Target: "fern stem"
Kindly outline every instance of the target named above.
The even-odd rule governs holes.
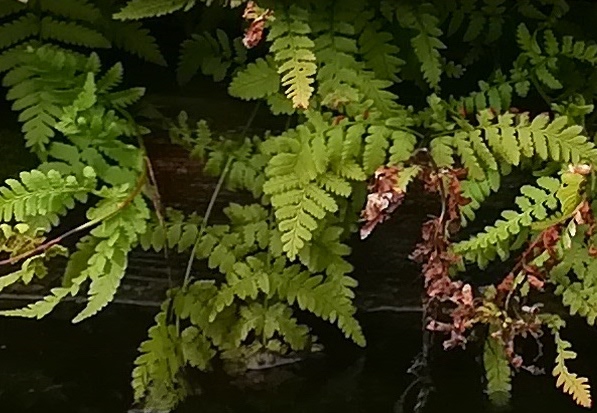
[[[187,264],[182,289],[184,291],[188,288],[188,284],[190,280],[190,274],[192,269],[192,265],[195,257],[198,246],[205,231],[216,200],[223,186],[226,177],[232,164],[234,158],[231,154],[228,158],[212,194],[203,219],[189,258]],[[241,133],[240,140],[244,139],[257,114],[260,105],[260,101],[255,107],[253,111]]]

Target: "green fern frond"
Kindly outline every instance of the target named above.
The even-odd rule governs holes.
[[[134,362],[135,367],[132,373],[132,386],[134,390],[134,398],[136,402],[144,401],[145,408],[171,411],[186,395],[186,389],[179,381],[177,374],[184,365],[181,343],[181,338],[177,332],[176,327],[167,323],[167,312],[169,300],[162,305],[162,310],[155,318],[155,324],[148,330],[148,339],[141,344],[139,348],[140,354]]]
[[[33,36],[38,36],[40,33],[40,26],[37,18],[33,13],[28,13],[10,22],[0,26],[0,49],[4,49],[21,42]]]
[[[141,58],[147,61],[163,66],[167,66],[167,62],[161,52],[155,37],[151,35],[150,31],[142,26],[139,22],[126,22],[110,21],[104,33],[115,46]]]
[[[188,39],[181,44],[179,60],[177,70],[177,79],[180,84],[187,84],[199,71],[206,76],[211,76],[217,82],[223,80],[229,73],[233,71],[235,65],[240,65],[244,63],[247,56],[246,49],[242,44],[241,38],[237,38],[231,41],[226,33],[220,29],[216,29],[215,36],[207,32],[200,34],[194,34]]]
[[[285,298],[291,305],[296,302],[301,309],[309,311],[321,318],[337,324],[344,333],[346,337],[351,339],[360,346],[365,346],[365,340],[360,326],[354,318],[355,308],[352,302],[353,294],[352,290],[356,285],[356,280],[346,276],[335,276],[327,277],[324,281],[322,276],[313,276],[304,271],[300,272],[292,267],[287,267],[281,280],[276,278],[270,279],[270,288],[274,288],[280,296]]]
[[[20,12],[24,10],[26,6],[21,2],[13,1],[5,1],[0,3],[0,18],[3,18]]]
[[[132,105],[138,101],[144,96],[145,92],[145,88],[141,87],[132,88],[116,92],[109,93],[105,95],[105,99],[110,102],[111,105],[116,108],[125,108]]]
[[[376,21],[367,25],[359,37],[359,51],[363,56],[367,68],[372,70],[377,78],[387,80],[398,81],[398,74],[400,67],[406,63],[395,55],[399,53],[399,48],[392,44],[393,36],[389,33],[381,30],[380,24]]]
[[[57,288],[50,289],[51,294],[47,295],[44,299],[29,305],[25,308],[13,310],[6,310],[0,311],[0,315],[6,316],[41,319],[51,312],[71,291],[69,288],[64,288],[61,287]]]
[[[458,110],[464,109],[465,114],[475,114],[486,109],[491,109],[497,113],[501,113],[510,110],[512,101],[513,88],[509,82],[504,79],[493,84],[482,81],[479,82],[479,91],[474,92],[467,96],[457,100],[453,99],[450,103]]]
[[[53,129],[62,113],[62,107],[71,104],[76,97],[87,78],[86,74],[81,73],[81,66],[86,63],[80,60],[80,57],[67,51],[45,46],[40,48],[18,53],[18,63],[3,81],[3,85],[10,87],[6,97],[10,101],[14,101],[11,109],[22,112],[19,117],[23,125],[27,146],[31,148],[40,154],[55,134]],[[23,73],[27,76],[15,77],[13,73]]]
[[[136,20],[146,18],[157,17],[173,13],[179,10],[183,10],[186,11],[192,8],[196,2],[195,0],[130,0],[119,12],[113,15],[113,18],[120,20]]]
[[[75,22],[57,20],[49,16],[45,16],[41,21],[40,32],[40,37],[46,41],[56,41],[72,45],[89,47],[94,48],[108,48],[112,45],[102,34],[93,29],[88,28]]]
[[[187,250],[191,248],[195,242],[199,233],[199,219],[195,214],[185,218],[183,214],[168,208],[166,215],[165,227],[156,219],[147,225],[147,231],[141,235],[139,240],[141,246],[145,251],[151,248],[157,252],[161,251],[166,247],[169,249],[176,249],[179,253]]]
[[[592,407],[592,399],[587,377],[579,377],[574,373],[570,373],[564,361],[576,358],[576,353],[570,350],[571,345],[568,341],[561,339],[559,332],[555,331],[554,336],[557,352],[556,363],[552,372],[553,376],[557,378],[556,387],[561,387],[564,392],[571,395],[576,403],[581,406],[588,408]]]
[[[418,33],[411,40],[414,51],[421,64],[421,69],[424,78],[433,89],[438,89],[442,72],[442,64],[440,50],[445,49],[446,46],[439,38],[443,33],[439,26],[439,21],[437,17],[433,15],[429,4],[424,4],[414,9],[406,5],[397,5],[396,15],[401,26],[405,28],[414,30]]]
[[[483,357],[483,361],[487,380],[486,387],[486,391],[491,402],[498,406],[502,406],[508,403],[512,387],[511,382],[512,370],[508,359],[505,353],[503,344],[498,339],[488,336],[485,342]]]
[[[562,303],[568,307],[571,315],[579,315],[585,318],[589,325],[594,325],[597,319],[597,290],[594,284],[593,275],[597,268],[597,260],[589,252],[589,248],[586,244],[583,235],[586,228],[580,227],[574,237],[572,237],[569,247],[565,249],[561,261],[550,270],[550,281],[556,286],[555,290],[555,294],[562,297]]]
[[[528,230],[534,222],[544,220],[557,211],[558,203],[556,193],[560,186],[560,181],[554,178],[542,177],[537,180],[538,187],[526,185],[521,188],[521,196],[516,198],[516,203],[522,212],[507,211],[501,212],[502,219],[498,219],[494,225],[485,227],[485,231],[472,237],[467,240],[454,244],[453,248],[455,253],[461,255],[469,262],[476,262],[480,268],[484,268],[498,256],[504,261],[509,255],[510,248],[516,237],[528,237]]]
[[[231,82],[228,90],[230,95],[246,100],[261,99],[277,93],[280,87],[280,77],[276,68],[270,61],[260,58],[253,63],[248,64],[246,68],[237,73]]]
[[[340,241],[342,233],[346,230],[337,226],[328,226],[320,229],[314,234],[313,241],[307,244],[299,253],[299,258],[302,264],[305,265],[313,274],[324,272],[330,276],[341,276],[351,272],[353,268],[351,264],[346,261],[344,257],[350,254],[351,249]]]
[[[101,18],[101,14],[100,10],[86,0],[38,0],[40,11],[49,12],[58,16],[73,20],[78,20],[93,23]]]
[[[41,279],[47,275],[48,271],[46,267],[46,262],[48,259],[58,255],[66,256],[67,252],[66,248],[56,245],[55,245],[42,253],[26,259],[21,265],[20,269],[9,274],[0,277],[0,291],[7,287],[20,281],[21,282],[26,285],[32,281],[34,277]]]
[[[437,138],[431,143],[432,153],[440,163],[453,162],[451,157],[454,152],[458,153],[473,179],[481,180],[485,178],[485,170],[497,170],[497,161],[504,162],[516,166],[525,158],[537,157],[543,160],[549,160],[562,163],[578,163],[584,160],[591,160],[597,158],[597,151],[593,143],[582,135],[582,127],[577,125],[568,126],[568,119],[564,116],[558,117],[552,121],[544,114],[537,116],[531,122],[527,113],[517,117],[508,113],[498,116],[497,123],[493,123],[488,112],[481,112],[477,117],[480,124],[479,129],[457,132],[450,138],[443,137]]]
[[[271,24],[268,40],[272,43],[269,49],[278,65],[278,73],[282,76],[281,80],[282,86],[286,88],[285,93],[288,98],[292,100],[294,108],[305,109],[309,107],[309,101],[314,90],[312,86],[317,69],[315,56],[313,52],[314,43],[307,35],[312,32],[308,22],[308,11],[293,4],[288,10],[277,10],[276,18]]]
[[[265,171],[267,179],[263,187],[264,193],[271,196],[271,201],[279,227],[282,234],[283,249],[292,260],[304,246],[306,241],[312,240],[312,233],[318,226],[318,221],[322,220],[328,213],[334,213],[339,209],[333,194],[349,194],[346,185],[349,180],[365,179],[362,169],[350,158],[340,162],[338,156],[342,152],[341,140],[338,150],[333,149],[335,142],[331,136],[327,143],[317,132],[312,133],[303,125],[297,128],[297,136],[286,140],[290,147],[277,152],[271,159]],[[325,179],[326,189],[322,189],[319,183],[324,176],[330,174],[330,166],[336,175],[333,179]],[[347,165],[353,165],[352,172],[347,169]],[[282,144],[284,140],[280,139],[278,143]]]
[[[462,187],[463,196],[471,201],[471,202],[466,205],[461,207],[460,211],[463,219],[462,222],[464,226],[468,222],[474,221],[476,216],[475,211],[479,209],[484,201],[493,193],[498,191],[501,185],[501,174],[496,170],[485,171],[487,178],[479,181],[469,179],[462,181],[461,185]]]
[[[87,196],[96,186],[96,177],[92,168],[88,167],[84,169],[84,180],[79,180],[73,176],[63,176],[54,170],[45,174],[37,170],[20,173],[20,180],[9,179],[5,182],[6,186],[0,188],[0,217],[5,222],[15,221],[24,222],[29,218],[40,215],[48,218],[48,220],[56,222],[59,215],[63,215],[67,210],[74,207],[75,201],[86,202]]]
[[[98,79],[96,83],[97,91],[100,93],[104,93],[109,92],[116,87],[120,85],[123,79],[124,72],[123,71],[123,67],[121,63],[117,63],[106,71],[103,76]]]
[[[89,299],[86,307],[73,320],[74,324],[94,315],[112,301],[122,278],[125,274],[127,266],[127,255],[136,243],[140,234],[146,232],[146,222],[149,217],[149,212],[144,202],[140,198],[136,198],[132,203],[104,221],[91,231],[91,235],[101,240],[95,245],[95,253],[89,258],[87,268],[81,273],[91,280],[89,291]],[[110,209],[115,202],[122,202],[117,198],[113,200],[107,199]],[[98,214],[93,209],[89,214]]]

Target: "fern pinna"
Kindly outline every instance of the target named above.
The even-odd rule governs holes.
[[[27,146],[40,158],[40,166],[6,181],[0,189],[0,249],[7,257],[1,262],[19,267],[0,278],[0,289],[47,276],[47,262],[57,256],[69,257],[63,280],[42,300],[19,309],[3,310],[3,315],[42,318],[68,296],[87,292],[87,306],[72,320],[78,322],[96,314],[113,299],[126,272],[129,253],[135,248],[175,251],[190,256],[183,283],[171,288],[140,350],[132,376],[136,400],[147,408],[170,410],[189,393],[184,374],[187,367],[208,371],[217,357],[231,375],[250,369],[263,354],[289,355],[297,351],[320,351],[321,345],[309,327],[297,321],[304,310],[336,325],[347,338],[362,346],[366,341],[356,316],[355,289],[348,240],[357,230],[364,239],[396,210],[410,192],[420,188],[439,197],[441,210],[422,225],[422,238],[410,257],[422,265],[426,329],[448,335],[443,346],[448,349],[481,338],[488,399],[500,405],[509,400],[514,372],[539,370],[518,353],[521,338],[549,331],[555,340],[554,383],[583,407],[592,405],[588,380],[568,370],[567,362],[576,357],[564,335],[565,320],[540,306],[546,297],[593,325],[597,318],[596,293],[591,275],[594,263],[594,166],[597,154],[591,135],[595,125],[592,104],[597,86],[593,73],[597,47],[567,14],[575,11],[566,2],[479,0],[461,2],[266,0],[132,0],[111,16],[111,2],[31,0],[25,1],[0,1],[0,64],[8,99],[19,116]],[[171,138],[205,163],[204,171],[219,178],[212,202],[221,188],[252,193],[255,203],[226,207],[227,224],[210,224],[210,212],[188,214],[160,207],[142,143],[147,129],[137,124],[126,109],[143,96],[143,88],[120,89],[124,69],[120,63],[102,71],[98,53],[113,45],[157,64],[165,64],[156,42],[138,20],[154,17],[177,17],[215,4],[233,9],[245,33],[237,37],[219,28],[206,31],[200,26],[181,44],[176,77],[182,85],[201,75],[228,83],[228,94],[241,100],[263,102],[274,116],[286,116],[287,126],[282,133],[220,137],[203,120],[192,126],[185,112],[168,125]],[[521,185],[512,205],[491,226],[474,227],[482,205],[505,186],[515,171],[533,179]],[[50,233],[77,204],[85,204],[86,222],[53,238]],[[511,263],[510,269],[492,282],[475,278],[474,269],[489,269],[497,259]],[[61,245],[65,237],[81,235],[72,251]],[[204,271],[194,272],[194,260],[201,261]],[[471,236],[457,234],[465,224]],[[536,111],[516,109],[531,104]]]

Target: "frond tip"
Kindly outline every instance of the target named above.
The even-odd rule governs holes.
[[[552,372],[557,379],[556,386],[561,387],[564,392],[571,395],[576,403],[583,407],[592,408],[592,401],[588,379],[584,377],[578,377],[577,374],[569,372],[565,364],[565,360],[576,359],[576,353],[570,350],[571,344],[560,337],[559,333],[555,332],[555,341],[557,348],[556,364]]]

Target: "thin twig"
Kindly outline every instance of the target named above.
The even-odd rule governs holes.
[[[229,156],[220,176],[216,186],[208,204],[201,226],[192,249],[191,254],[187,263],[182,289],[185,290],[188,286],[193,263],[198,246],[207,227],[207,224],[210,217],[217,198],[222,188],[227,175],[234,159],[234,156]],[[258,103],[255,107],[242,132],[240,138],[244,139],[257,114],[260,104]]]

